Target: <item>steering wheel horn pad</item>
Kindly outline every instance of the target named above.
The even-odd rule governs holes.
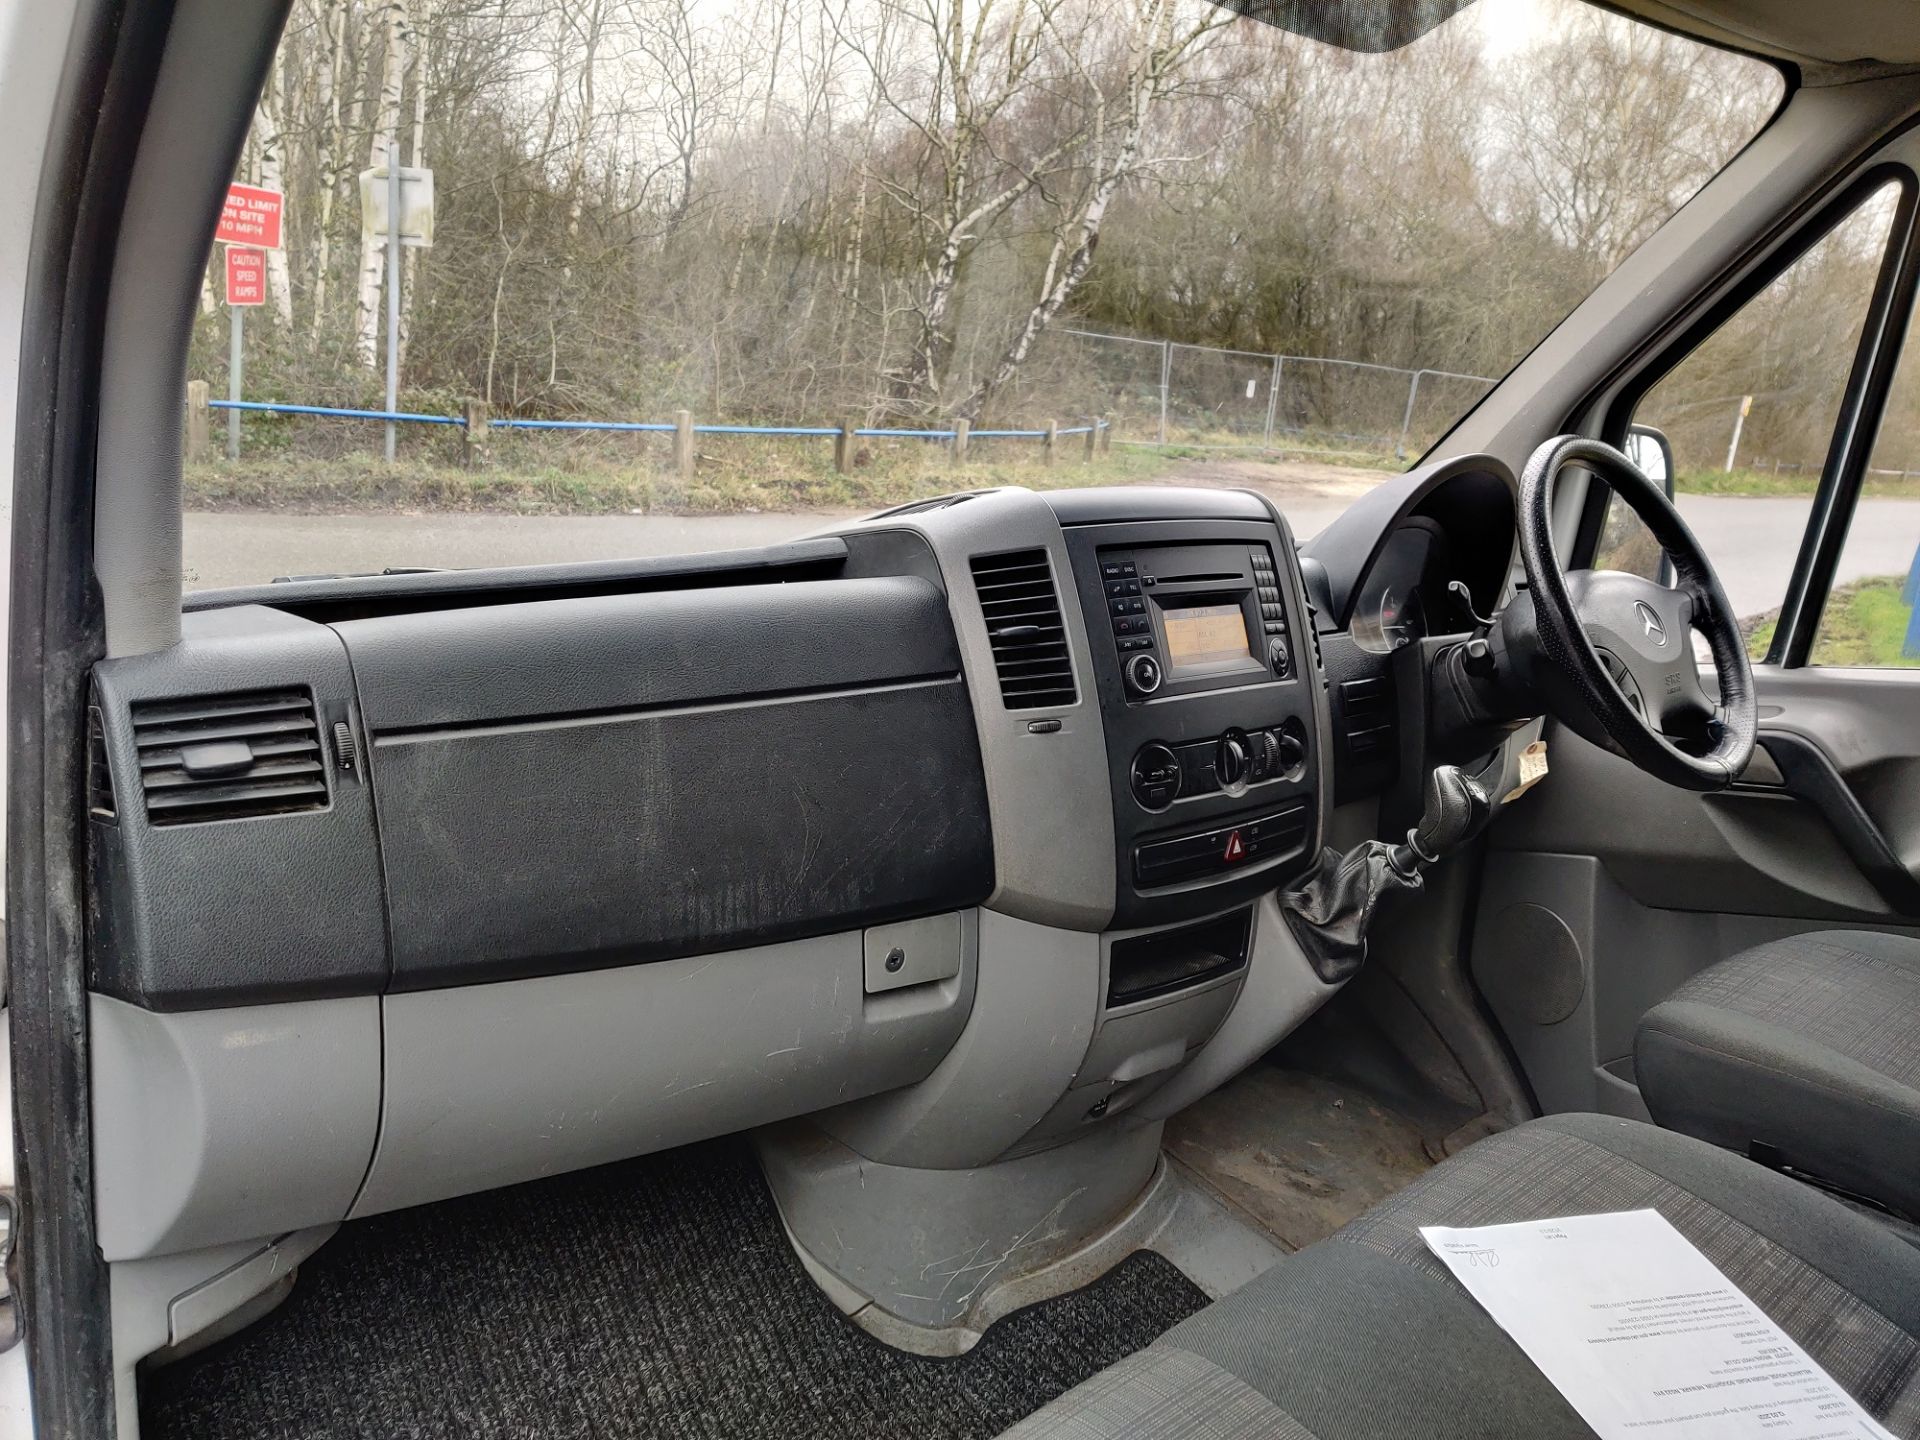
[[[1691,641],[1694,606],[1692,595],[1625,572],[1582,570],[1567,575],[1567,591],[1587,635],[1608,665],[1609,677],[1625,691],[1630,702],[1638,694],[1641,714],[1651,716],[1663,731],[1703,721],[1713,716],[1716,702],[1705,693]]]
[[[1534,452],[1520,480],[1520,542],[1539,649],[1558,683],[1545,687],[1566,722],[1667,783],[1701,792],[1727,788],[1752,758],[1758,710],[1744,638],[1705,553],[1666,494],[1617,449],[1586,437],[1567,435],[1548,441]],[[1677,584],[1669,586],[1619,571],[1564,570],[1553,543],[1552,495],[1559,474],[1570,465],[1588,469],[1640,517],[1673,564]],[[1718,722],[1718,736],[1706,754],[1688,753],[1669,737],[1674,731],[1699,730],[1710,720]],[[1696,629],[1707,639],[1720,692],[1716,698],[1703,685],[1691,637]]]

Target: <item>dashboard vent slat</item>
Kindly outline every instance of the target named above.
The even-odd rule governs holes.
[[[324,809],[330,799],[313,699],[307,690],[290,688],[184,700],[136,702],[131,708],[141,790],[148,822],[157,825],[195,824]]]
[[[99,821],[114,822],[117,816],[108,751],[106,745],[102,712],[97,704],[89,704],[88,713],[87,784],[90,816]]]
[[[1004,707],[1010,710],[1052,708],[1077,704],[1077,691],[1056,584],[1046,550],[1037,549],[972,558],[971,569],[991,645]]]

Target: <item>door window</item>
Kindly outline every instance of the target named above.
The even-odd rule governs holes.
[[[1675,503],[1712,561],[1756,659],[1766,656],[1800,549],[1889,234],[1898,188],[1891,183],[1869,197],[1662,378],[1641,400],[1632,423],[1662,430],[1673,447]],[[1661,555],[1652,537],[1634,514],[1613,496],[1593,564],[1659,579]]]
[[[1910,343],[1902,355],[1863,484],[1809,658],[1814,665],[1920,669],[1920,456],[1920,364]]]

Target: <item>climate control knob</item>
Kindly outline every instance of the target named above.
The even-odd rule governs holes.
[[[1178,795],[1181,775],[1181,763],[1171,748],[1159,742],[1150,742],[1137,753],[1130,768],[1130,783],[1133,795],[1142,808],[1156,812],[1166,809]]]
[[[1304,766],[1306,758],[1305,742],[1290,729],[1283,729],[1278,732],[1275,771],[1277,777],[1293,778]]]
[[[1163,677],[1161,666],[1153,656],[1145,654],[1136,654],[1128,660],[1124,668],[1124,675],[1129,690],[1136,695],[1151,695],[1160,688]]]
[[[1250,766],[1250,754],[1245,736],[1237,732],[1230,732],[1221,738],[1218,744],[1215,762],[1215,771],[1222,788],[1231,788],[1246,783]]]

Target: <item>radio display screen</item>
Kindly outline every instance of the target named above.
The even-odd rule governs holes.
[[[1205,668],[1252,660],[1243,611],[1238,603],[1163,609],[1162,617],[1170,666],[1175,671]]]

